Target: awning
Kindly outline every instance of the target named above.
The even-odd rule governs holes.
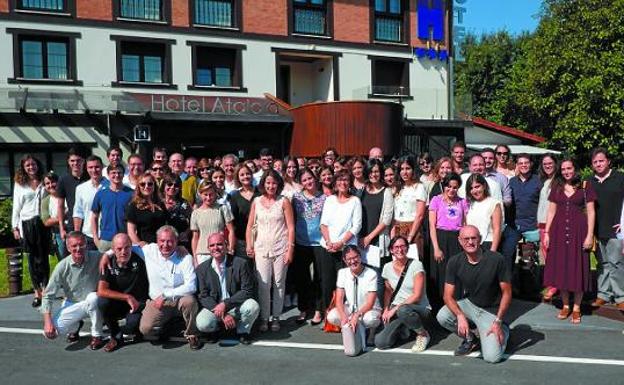
[[[71,89],[32,89],[28,87],[21,88],[10,88],[0,89],[0,112],[14,112],[18,111],[31,112],[92,113],[113,113],[117,112],[136,113],[144,113],[148,111],[143,104],[136,100],[130,93],[118,91],[98,91]]]
[[[551,154],[561,154],[561,151],[554,150],[550,149],[527,145],[508,145],[513,155],[514,154],[522,154],[522,153],[534,155],[538,155],[550,153]],[[467,144],[467,148],[471,150],[480,151],[485,148],[489,147],[494,149],[498,144]]]
[[[18,144],[39,143],[62,144],[84,143],[85,144],[96,144],[104,148],[108,147],[108,141],[107,137],[99,133],[94,127],[77,126],[0,126],[0,144]]]

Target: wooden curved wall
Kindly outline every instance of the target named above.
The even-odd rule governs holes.
[[[340,155],[367,155],[370,148],[374,146],[380,147],[385,154],[394,154],[400,150],[400,138],[403,122],[403,108],[400,104],[391,102],[361,101],[341,101],[333,102],[307,104],[290,110],[294,121],[289,154],[297,156],[318,157],[328,147],[335,147]]]

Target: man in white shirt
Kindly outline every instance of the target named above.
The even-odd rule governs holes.
[[[236,190],[235,181],[234,182],[235,176],[235,170],[238,164],[238,158],[233,154],[226,154],[222,159],[222,167],[224,171],[225,175],[225,192],[229,193],[232,191]]]
[[[73,211],[73,227],[75,231],[82,231],[87,238],[87,250],[93,250],[97,249],[93,240],[93,234],[91,230],[91,210],[94,197],[97,191],[104,187],[108,186],[108,180],[102,176],[102,160],[98,156],[92,155],[86,159],[86,168],[90,179],[82,183],[76,187],[74,210]]]
[[[265,171],[271,169],[273,165],[273,155],[272,151],[268,148],[262,148],[259,153],[260,165],[260,170],[253,174],[254,186],[258,185]]]
[[[198,311],[198,304],[194,296],[197,286],[196,277],[191,254],[179,255],[177,248],[177,231],[172,226],[164,225],[157,232],[157,244],[148,244],[142,248],[146,265],[149,284],[149,297],[140,322],[140,330],[143,335],[162,335],[162,329],[168,321],[175,317],[183,316],[185,323],[185,336],[189,343],[190,350],[199,350],[201,346],[195,321]]]
[[[341,327],[345,354],[349,356],[356,356],[363,350],[365,329],[369,329],[369,333],[374,335],[375,330],[381,321],[381,307],[377,298],[377,275],[375,271],[363,265],[358,247],[354,245],[347,245],[343,251],[343,261],[347,267],[338,271],[338,278],[336,284],[336,307],[327,314],[327,322]]]

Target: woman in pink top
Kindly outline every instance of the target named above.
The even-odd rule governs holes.
[[[448,259],[462,250],[458,240],[459,230],[465,223],[468,206],[466,200],[459,198],[457,193],[462,183],[460,176],[455,173],[450,173],[441,180],[442,193],[432,198],[429,207],[429,230],[432,247],[431,249],[429,275],[431,284],[429,285],[430,297],[433,306],[437,308],[443,305],[442,297],[444,290],[446,266]]]
[[[270,169],[264,172],[257,189],[263,194],[252,202],[246,234],[247,254],[255,260],[259,292],[259,301],[261,309],[259,332],[266,332],[268,328],[268,322],[271,309],[273,317],[271,324],[271,331],[279,331],[280,327],[279,318],[283,308],[287,268],[292,261],[295,243],[293,210],[289,200],[280,195],[284,185],[282,178],[275,170]],[[273,291],[273,306],[271,306],[271,287]]]

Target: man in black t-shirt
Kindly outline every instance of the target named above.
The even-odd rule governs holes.
[[[468,225],[460,230],[459,239],[463,252],[452,257],[448,262],[446,269],[444,296],[445,306],[437,313],[437,319],[441,326],[452,332],[456,333],[465,340],[456,350],[454,355],[467,355],[481,346],[482,355],[485,361],[493,363],[499,362],[503,357],[509,335],[509,329],[502,321],[511,301],[512,294],[510,280],[510,271],[506,267],[504,257],[498,253],[480,248],[481,237],[476,227]],[[455,287],[461,288],[461,299],[455,299]]]
[[[125,331],[137,335],[142,310],[148,297],[148,281],[145,263],[141,257],[132,252],[132,247],[130,239],[126,234],[120,233],[113,237],[112,244],[112,249],[114,256],[110,258],[110,266],[101,274],[97,292],[99,299],[99,306],[103,314],[104,322],[109,328],[111,335],[109,342],[104,347],[104,351],[111,352],[117,349],[123,342],[123,336],[122,331],[118,324],[118,320],[125,317],[126,321]]]
[[[67,160],[69,173],[61,176],[57,184],[57,195],[59,199],[57,201],[57,215],[60,226],[60,236],[65,240],[66,229],[72,229],[73,225],[72,221],[76,187],[83,182],[90,178],[84,171],[84,155],[81,149],[77,148],[72,148],[68,151]],[[67,216],[64,208],[67,207]]]

